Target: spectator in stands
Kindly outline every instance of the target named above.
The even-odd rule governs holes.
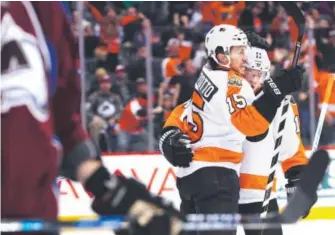
[[[85,30],[86,27],[90,24],[87,20],[83,19],[82,19],[80,23],[79,20],[79,12],[75,10],[75,11],[72,12],[72,21],[71,25],[72,31],[76,38],[78,38],[79,28],[80,27],[81,27]]]
[[[129,90],[127,86],[127,74],[124,66],[120,64],[116,66],[115,72],[115,76],[111,90],[114,93],[119,94],[122,99],[123,103],[127,102],[130,98],[130,94]]]
[[[150,20],[148,19],[146,19],[142,21],[140,30],[136,31],[133,38],[133,44],[135,48],[137,48],[144,47],[146,44],[146,32],[149,27],[151,27]]]
[[[166,93],[165,92],[163,99],[163,105],[160,113],[159,111],[161,110],[157,110],[157,114],[156,113],[154,121],[155,123],[155,138],[158,139],[160,135],[165,122],[170,115],[172,111],[175,106],[173,104],[173,98],[172,94]]]
[[[136,79],[139,77],[146,77],[146,71],[145,62],[147,54],[147,51],[145,47],[142,47],[137,50],[136,55],[135,57],[131,58],[129,58],[128,62],[128,66],[126,66],[128,75],[128,87],[132,95],[135,95],[137,91],[136,88]]]
[[[193,44],[191,40],[187,40],[185,35],[185,31],[181,29],[177,32],[177,37],[179,45],[179,59],[182,61],[189,60],[187,59],[192,59],[194,56]]]
[[[85,58],[88,59],[93,59],[95,56],[95,50],[99,43],[99,37],[95,35],[91,23],[90,23],[85,27],[84,32],[84,37],[85,43],[84,41],[85,47]]]
[[[310,135],[310,122],[309,101],[309,95],[308,97],[309,88],[308,73],[306,73],[305,72],[301,90],[293,95],[298,105],[299,114],[300,120],[300,132],[303,143],[309,145],[310,143],[311,136]]]
[[[99,141],[101,133],[107,134],[107,143],[113,144],[109,137],[115,136],[117,130],[116,125],[118,121],[123,108],[121,100],[119,96],[111,92],[111,78],[107,75],[103,75],[99,80],[100,90],[93,93],[88,99],[87,110],[88,108],[89,131],[95,144],[99,147]]]
[[[106,16],[102,18],[100,25],[101,29],[100,40],[99,44],[95,51],[95,53],[97,60],[97,66],[105,68],[108,72],[114,72],[115,68],[118,63],[118,57],[120,49],[119,26],[117,20],[112,17]]]
[[[329,31],[328,37],[320,37],[319,41],[317,42],[319,51],[318,55],[320,60],[320,69],[323,70],[334,70],[335,64],[335,29]]]
[[[145,128],[147,124],[148,119],[147,117],[148,113],[147,106],[148,99],[147,94],[147,85],[146,81],[142,78],[138,78],[136,81],[138,95],[127,103],[121,115],[119,123],[119,132],[117,136],[118,151],[123,152],[142,152],[147,150],[148,144],[148,140],[149,134]],[[153,110],[153,114],[161,112],[161,106]],[[155,102],[155,97],[151,97],[154,104]]]
[[[147,18],[141,13],[138,13],[136,7],[132,5],[130,5],[127,9],[127,11],[125,15],[120,18],[120,23],[123,28],[124,35],[123,38],[123,43],[132,43],[134,39],[135,34],[141,29],[141,22]]]
[[[196,2],[194,7],[193,12],[190,18],[189,24],[185,27],[189,28],[194,29],[198,31],[198,29],[200,26],[201,22],[203,18],[202,14],[201,13],[201,6],[199,2]]]
[[[333,85],[332,88],[330,98],[328,102],[328,107],[322,133],[320,140],[320,144],[322,145],[335,144],[335,85]],[[322,107],[322,103],[324,103],[327,87],[331,79],[334,79],[334,75],[327,71],[320,71],[319,76],[316,82],[317,82],[316,92],[317,92],[319,99],[318,110],[317,114],[318,113],[319,115]],[[335,72],[335,69],[334,71],[331,72]]]
[[[171,81],[172,86],[174,84],[178,85],[179,89],[179,92],[177,101],[176,104],[174,99],[173,101],[175,106],[183,103],[192,97],[192,94],[194,90],[194,85],[198,77],[200,71],[197,70],[192,61],[193,60],[185,60],[183,64],[184,71],[182,75],[179,76],[175,76]]]
[[[243,1],[223,1],[225,2],[221,2],[220,7],[219,5],[218,12],[219,14],[217,18],[217,24],[230,24],[236,26],[238,25],[238,20],[245,8],[245,2]]]
[[[170,84],[170,82],[173,77],[182,75],[183,72],[181,66],[182,68],[182,61],[180,58],[180,42],[177,38],[173,38],[171,39],[170,39],[167,45],[166,50],[167,57],[162,61],[162,68],[163,80],[160,85],[159,90],[159,98],[158,105],[162,107],[163,101],[163,97],[165,93],[167,91],[173,94],[173,102],[176,106],[178,98],[180,88],[179,84]]]
[[[83,21],[85,36],[85,54],[87,58],[95,57],[97,61],[97,68],[103,67],[105,71],[91,82],[95,69],[95,59],[91,59],[92,69],[87,66],[86,79],[92,84],[88,94],[99,90],[99,77],[109,74],[112,78],[111,92],[119,95],[126,105],[127,113],[131,116],[131,107],[139,107],[133,104],[146,102],[146,97],[137,94],[146,87],[137,78],[142,77],[147,79],[146,70],[146,59],[148,53],[146,47],[146,30],[152,28],[151,44],[153,85],[152,90],[159,93],[155,100],[158,106],[155,111],[161,110],[160,114],[156,116],[156,128],[160,127],[160,117],[166,110],[166,106],[174,106],[185,101],[191,97],[194,83],[203,64],[206,60],[206,53],[204,47],[204,34],[208,32],[213,25],[224,23],[236,24],[240,17],[239,27],[244,25],[244,29],[256,31],[260,35],[266,38],[271,47],[269,54],[273,63],[272,69],[274,73],[291,64],[294,46],[297,35],[297,28],[292,18],[288,16],[278,2],[211,2],[163,2],[159,3],[145,2],[85,2],[97,23],[92,34],[93,21],[89,23]],[[335,41],[334,21],[335,4],[331,2],[296,2],[305,13],[307,29],[314,29],[315,45],[310,46],[306,36],[303,42],[299,63],[304,63],[309,73],[304,82],[302,91],[296,95],[296,99],[299,104],[302,136],[305,143],[310,142],[309,129],[310,110],[309,105],[308,80],[312,73],[318,85],[317,89],[318,95],[322,98],[322,90],[326,85],[324,75],[335,68]],[[123,130],[118,141],[123,150],[127,148],[125,143],[130,143],[129,149],[137,149],[137,140],[141,134],[130,134]],[[138,123],[143,123],[135,130],[145,133],[146,115],[142,116],[140,111],[138,116],[135,112],[134,120]],[[329,130],[333,119],[327,114],[326,132]],[[78,13],[74,10],[73,15],[74,22],[79,22]],[[327,143],[327,133],[322,135],[322,143]],[[309,56],[310,49],[316,56],[316,61]],[[73,23],[75,34],[79,24]],[[146,112],[146,104],[140,107]],[[160,27],[159,22],[164,22],[164,27]],[[147,138],[143,136],[143,142],[147,142]],[[142,144],[144,149],[146,151],[146,144]],[[140,13],[145,12],[148,18]],[[128,100],[136,95],[136,99]],[[120,44],[120,39],[126,43]]]
[[[100,80],[104,79],[102,78],[108,75],[107,71],[103,68],[97,68],[95,71],[95,77],[91,82],[89,86],[89,88],[87,94],[89,96],[94,92],[98,91],[100,86]]]
[[[277,16],[275,18],[272,23],[272,27],[271,36],[273,40],[272,44],[272,48],[280,48],[289,50],[291,46],[290,43],[291,36],[289,30],[289,18],[286,12],[283,7],[279,7],[279,11]]]

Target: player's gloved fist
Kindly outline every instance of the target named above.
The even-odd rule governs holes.
[[[164,156],[173,166],[182,167],[186,167],[190,166],[190,162],[192,161],[193,156],[193,152],[190,146],[191,139],[185,134],[180,131],[180,129],[174,127],[167,129],[163,130],[163,132],[159,142],[159,148],[161,152]]]
[[[303,67],[298,65],[297,67],[281,70],[279,74],[272,78],[271,78],[264,80],[264,82],[263,89],[264,93],[273,98],[278,103],[279,103],[283,100],[285,96],[293,92],[300,90],[303,78],[304,69]]]
[[[269,44],[267,43],[265,39],[261,37],[257,34],[254,32],[253,32],[248,31],[244,33],[247,35],[248,40],[250,43],[252,47],[256,47],[267,50],[270,48]]]
[[[183,217],[179,212],[172,207],[172,205],[166,202],[161,198],[153,195],[148,191],[144,185],[133,179],[115,175],[110,175],[106,168],[101,167],[94,172],[86,182],[85,186],[88,191],[92,192],[95,197],[91,207],[98,215],[128,215],[134,222],[132,224],[131,230],[134,235],[155,235],[158,233],[165,235],[177,235],[180,231]],[[159,231],[156,229],[160,226],[169,228],[163,231]],[[160,225],[156,225],[159,221]]]

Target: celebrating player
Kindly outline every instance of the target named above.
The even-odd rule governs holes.
[[[1,142],[2,178],[1,191],[1,219],[38,218],[48,220],[57,220],[57,202],[53,192],[52,187],[58,173],[60,159],[57,159],[56,149],[52,143],[52,136],[54,132],[60,139],[64,152],[64,157],[61,165],[67,177],[81,182],[88,190],[94,194],[93,209],[99,214],[105,215],[112,214],[129,214],[138,218],[135,233],[144,234],[175,234],[180,230],[175,226],[180,223],[178,212],[158,198],[150,194],[145,186],[134,180],[110,174],[96,157],[97,154],[81,123],[80,108],[80,86],[76,68],[77,51],[75,42],[66,16],[58,2],[7,2],[1,1],[1,113]],[[54,89],[50,88],[55,85]]]
[[[282,106],[278,110],[268,129],[263,134],[251,137],[247,137],[243,145],[243,158],[240,173],[240,189],[239,212],[242,214],[256,214],[262,212],[262,206],[272,158],[275,145],[275,141],[278,135],[277,130],[281,120]],[[300,179],[299,176],[307,161],[303,144],[300,139],[299,116],[297,106],[292,97],[287,115],[285,128],[283,132],[283,137],[280,150],[279,160],[288,182],[285,186],[289,197],[293,193],[296,186]],[[252,47],[248,54],[247,60],[245,77],[253,89],[256,95],[261,91],[264,79],[269,78],[271,64],[265,49],[256,47]],[[272,188],[272,193],[270,199],[268,212],[278,212],[278,205],[275,195],[276,183]],[[282,229],[267,229],[263,231],[263,235],[282,235]],[[254,235],[261,234],[261,230],[245,230],[246,235]],[[253,45],[263,47],[265,41],[258,37],[258,42]],[[253,35],[254,39],[257,36]]]
[[[182,202],[181,207],[182,213],[238,213],[239,185],[238,173],[243,155],[242,144],[246,136],[256,136],[265,132],[272,121],[281,102],[286,95],[300,88],[302,77],[301,68],[293,68],[283,71],[281,75],[265,82],[260,96],[256,99],[251,87],[243,77],[245,73],[245,65],[249,43],[246,34],[240,29],[230,25],[219,25],[212,28],[206,36],[205,43],[208,56],[208,63],[204,66],[195,86],[192,98],[184,104],[176,107],[165,124],[160,141],[160,151],[172,165],[179,167],[177,174],[177,185]],[[223,233],[218,231],[218,234],[235,234],[237,231],[227,231]]]

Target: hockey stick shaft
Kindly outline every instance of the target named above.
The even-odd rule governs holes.
[[[327,113],[328,105],[331,95],[331,93],[333,85],[335,78],[335,74],[333,74],[329,80],[327,85],[326,90],[325,96],[323,101],[319,118],[316,131],[314,137],[312,148],[312,153],[313,153],[317,150],[319,143],[320,138],[322,131],[325,118]]]
[[[290,103],[290,95],[284,100],[283,105],[281,119],[278,129],[278,136],[275,142],[274,155],[271,163],[269,176],[263,202],[263,206],[261,216],[264,217],[268,211],[269,201],[271,196],[271,192],[275,175],[276,168],[278,160],[280,153],[281,143],[283,136],[282,134],[285,128],[285,125],[288,107]],[[292,63],[292,67],[298,66],[297,65],[300,54],[301,44],[305,29],[305,21],[304,17],[299,9],[296,4],[289,2],[281,2],[282,6],[284,7],[288,14],[292,16],[298,28],[298,36],[296,44],[295,51]]]
[[[278,132],[275,142],[274,152],[273,153],[274,155],[271,162],[270,168],[270,172],[268,178],[267,184],[263,201],[261,217],[265,217],[267,213],[273,185],[278,161],[280,154],[281,143],[283,138],[283,133],[285,129],[286,118],[289,108],[291,96],[287,96],[282,103],[281,110],[282,110],[280,123],[279,124],[277,134]]]

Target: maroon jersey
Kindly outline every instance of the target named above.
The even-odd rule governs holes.
[[[87,135],[81,124],[80,109],[80,81],[77,75],[76,66],[77,51],[74,39],[66,16],[58,2],[1,2],[1,119],[1,123],[2,193],[2,215],[6,217],[17,216],[46,216],[53,217],[57,214],[56,201],[52,202],[52,194],[51,185],[58,173],[59,161],[56,149],[52,142],[52,136],[57,135],[60,139],[65,154],[71,151],[75,145],[86,139]],[[51,95],[49,81],[51,62],[47,44],[47,40],[52,44],[57,58],[57,83],[55,93]],[[50,208],[40,208],[39,204],[48,203]],[[48,202],[43,201],[42,197],[47,198]]]

